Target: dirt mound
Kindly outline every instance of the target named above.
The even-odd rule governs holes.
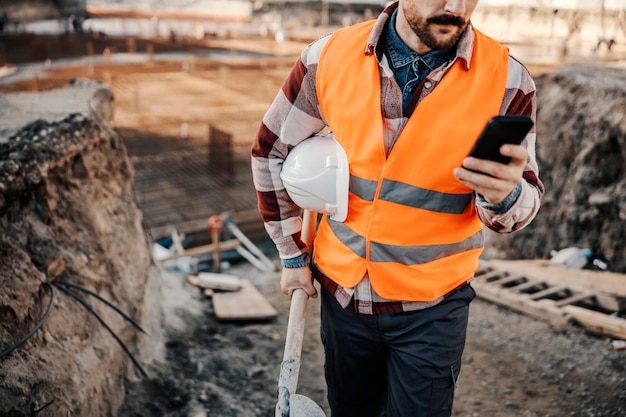
[[[550,258],[550,251],[573,246],[591,249],[594,256],[606,260],[611,271],[625,273],[626,269],[626,69],[583,65],[568,65],[536,79],[538,91],[537,157],[540,169],[540,175],[545,184],[546,192],[542,206],[536,218],[528,228],[510,236],[489,236],[492,247],[486,254],[490,256],[517,259]]]
[[[116,336],[134,352],[150,357],[157,345],[140,347],[139,332],[110,307],[70,285],[78,285],[103,297],[148,329],[155,330],[154,322],[160,316],[150,309],[158,306],[150,296],[151,259],[141,222],[141,215],[134,202],[132,188],[132,170],[123,144],[115,132],[80,114],[73,114],[58,122],[34,121],[0,145],[0,275],[0,416],[42,415],[107,416],[115,412],[124,397],[124,379],[134,373],[122,348],[94,315],[90,314],[68,291],[89,304]],[[29,332],[42,324],[41,330],[28,337]]]

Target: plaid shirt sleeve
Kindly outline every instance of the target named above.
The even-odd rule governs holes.
[[[535,151],[536,137],[536,89],[535,84],[526,68],[514,58],[510,56],[507,84],[505,94],[500,111],[502,115],[528,115],[535,121],[535,125],[522,143],[528,150],[528,159],[520,185],[521,189],[514,191],[520,194],[508,208],[504,211],[496,209],[487,204],[482,204],[477,196],[477,213],[484,224],[490,229],[499,233],[509,233],[519,230],[528,225],[537,214],[544,191],[544,186],[539,177]]]
[[[299,143],[324,129],[326,125],[319,111],[315,81],[316,71],[319,55],[329,36],[325,36],[310,44],[302,53],[262,120],[251,150],[251,165],[254,183],[258,199],[258,208],[265,225],[266,231],[275,244],[282,259],[293,258],[305,252],[306,247],[300,236],[302,224],[300,216],[301,210],[289,197],[279,177],[283,162],[289,151]]]

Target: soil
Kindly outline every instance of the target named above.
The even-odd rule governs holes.
[[[162,321],[149,336],[135,336],[137,345],[152,345],[152,350],[164,353],[138,357],[147,374],[141,377],[128,361],[127,379],[111,381],[103,388],[95,388],[96,396],[117,395],[115,390],[125,386],[125,398],[118,410],[107,410],[106,400],[91,402],[99,414],[121,417],[157,416],[186,417],[273,417],[277,394],[277,384],[287,325],[289,301],[279,290],[277,273],[261,272],[241,259],[225,271],[251,280],[278,312],[278,317],[270,321],[219,322],[213,313],[212,302],[186,281],[182,273],[160,269],[154,264],[149,269],[149,281],[161,292],[159,297],[145,297],[152,305],[138,313],[145,321]],[[453,414],[462,417],[622,417],[626,415],[626,351],[613,349],[611,337],[590,332],[575,326],[557,330],[548,324],[477,299],[471,306],[468,339]],[[138,226],[138,214],[132,209],[125,213],[115,202],[99,208],[80,202],[86,191],[90,201],[104,201],[98,186],[81,187],[59,174],[59,195],[73,196],[72,205],[92,215],[84,221],[82,234],[73,235],[70,218],[52,217],[60,226],[47,232],[70,253],[77,247],[92,254],[94,263],[77,270],[80,250],[69,267],[77,275],[99,276],[101,267],[118,271],[120,276],[146,274],[148,250],[143,239],[107,238],[106,242],[119,258],[116,263],[98,255],[98,244],[87,245],[91,238],[106,236],[115,224]],[[603,230],[614,230],[609,256],[618,261],[624,255],[623,197],[610,199],[623,194],[624,121],[604,118],[590,106],[585,110],[598,120],[585,125],[588,130],[600,123],[608,134],[592,138],[592,142],[608,143],[621,158],[611,158],[611,176],[603,178],[601,193],[610,197],[593,201],[579,213],[607,209],[616,216],[605,223],[593,222],[596,239],[600,243]],[[307,322],[298,387],[298,392],[311,398],[329,415],[323,373],[323,353],[319,338],[319,300],[309,300]],[[617,82],[611,83],[596,69],[557,73],[537,80],[547,90],[550,85],[562,85],[546,102],[554,106],[542,111],[543,120],[552,120],[555,111],[574,108],[581,92],[576,74],[586,74],[587,80],[597,87],[609,84],[603,91],[615,91],[611,98],[617,107],[602,107],[601,114],[613,114],[624,102]],[[547,257],[548,244],[570,245],[588,243],[564,233],[547,233],[551,223],[568,214],[551,210],[539,219],[538,241],[528,236],[513,245],[530,245],[534,250],[528,257]],[[70,366],[64,371],[60,363],[54,369],[56,379],[71,386],[72,375],[91,373],[92,380],[101,382],[108,371],[100,362],[108,350],[119,349],[113,342],[102,347],[92,357],[70,343],[64,343],[71,351],[65,356],[79,355],[87,371]],[[66,335],[62,320],[79,320],[84,335],[92,324],[68,309],[68,304],[61,304],[64,315],[56,318],[46,336],[34,342],[49,347],[62,341],[58,334]],[[69,67],[38,81],[40,85],[62,86],[71,78],[85,76],[85,68]],[[557,169],[573,180],[581,176],[569,171],[571,160],[556,159],[546,173],[551,185],[558,184]],[[117,178],[105,169],[97,170],[99,158],[90,162],[90,171],[109,188],[118,180],[124,183],[131,174],[122,166],[126,178]],[[32,224],[31,239],[44,229],[36,220],[42,208],[33,205],[22,207],[24,224]],[[95,281],[125,303],[126,308],[134,311],[124,286]],[[15,236],[7,241],[27,247],[28,238],[5,217],[2,225]],[[262,85],[267,94],[255,99],[268,104],[279,86],[266,83],[280,83],[274,72]],[[34,262],[25,273],[14,263],[15,274],[40,274],[51,259],[38,259]],[[277,263],[276,253],[270,242],[263,240],[256,243]],[[123,72],[157,71],[154,66],[126,65]],[[494,240],[500,255],[512,254],[518,249]],[[15,326],[23,334],[21,319],[34,317],[30,310],[21,317],[8,316],[5,309],[0,312],[21,324]],[[26,248],[37,253],[53,253],[41,237],[40,246]],[[580,167],[602,165],[597,158],[581,158]],[[168,96],[170,112],[185,111],[183,99],[175,105]],[[177,90],[175,79],[165,78],[160,88]],[[554,135],[558,138],[569,137],[571,126],[565,126]],[[33,414],[52,417],[56,404],[49,407]],[[132,96],[126,102],[115,102],[119,108],[136,106]],[[141,271],[134,271],[133,260],[142,259]],[[27,415],[6,410],[0,417]],[[37,292],[33,284],[20,295]],[[5,303],[20,311],[14,298]],[[115,91],[117,100],[124,100],[124,91]],[[589,200],[590,193],[571,201]],[[88,411],[74,410],[76,415],[89,415]],[[585,91],[584,97],[595,97],[593,91]],[[56,358],[47,358],[44,364],[54,363]],[[103,76],[103,72],[96,67],[94,74]],[[60,211],[51,212],[45,215],[58,216]],[[39,399],[37,409],[47,403]],[[63,198],[57,198],[57,203],[63,207]],[[585,155],[593,154],[591,144]],[[577,148],[573,159],[583,151]],[[56,391],[60,397],[62,387],[57,386]],[[52,369],[40,366],[40,372]],[[555,145],[551,152],[563,148]],[[89,221],[97,222],[94,230]],[[103,331],[100,339],[108,340]],[[559,113],[564,120],[568,114]]]
[[[573,326],[565,332],[558,332],[548,324],[477,299],[472,303],[467,345],[454,408],[454,415],[462,417],[494,416],[503,417],[576,417],[623,417],[626,412],[626,369],[624,352],[613,350],[610,337],[590,333]],[[177,298],[176,305],[166,309],[164,313],[184,327],[166,327],[167,361],[150,366],[149,377],[127,386],[127,399],[118,413],[118,417],[153,416],[175,416],[272,417],[277,398],[277,384],[287,325],[289,301],[279,290],[277,273],[261,273],[248,264],[239,264],[228,272],[250,279],[278,311],[278,318],[268,322],[226,323],[218,321],[212,312],[212,301],[203,297],[198,289],[186,283],[183,276],[174,273],[165,277],[163,290],[171,300],[173,293]],[[308,305],[306,329],[297,391],[316,401],[329,416],[323,373],[323,353],[319,338],[319,300],[311,299]]]
[[[113,415],[124,396],[123,384],[128,361],[116,341],[99,322],[108,323],[108,329],[134,351],[153,357],[159,344],[143,346],[134,329],[113,310],[91,297],[82,301],[93,305],[92,314],[77,301],[87,295],[65,285],[78,285],[111,302],[158,337],[160,302],[151,297],[156,275],[141,222],[141,213],[133,200],[132,169],[123,143],[115,132],[85,115],[75,113],[51,124],[41,119],[29,124],[0,145],[0,262],[3,266],[0,270],[0,336],[2,353],[0,357],[0,415],[16,417],[30,415],[36,410],[40,416],[67,415],[86,416],[91,406],[103,415]],[[39,322],[41,330],[25,337]],[[21,108],[23,114],[34,108],[36,104]],[[17,348],[9,354],[4,353],[12,347]]]

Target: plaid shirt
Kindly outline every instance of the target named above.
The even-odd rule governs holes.
[[[286,193],[279,176],[283,161],[290,150],[300,142],[326,129],[327,125],[319,109],[315,81],[319,56],[330,36],[330,34],[311,43],[302,53],[263,119],[252,147],[252,169],[255,187],[258,195],[259,209],[269,236],[274,242],[282,259],[294,258],[303,254],[306,248],[300,237],[301,225],[301,209],[293,203]],[[394,143],[413,110],[438,84],[456,60],[463,60],[465,68],[469,69],[475,34],[470,24],[459,40],[454,58],[430,72],[415,91],[412,102],[404,113],[402,103],[402,92],[394,78],[393,71],[387,58],[378,42],[392,13],[398,6],[394,2],[381,13],[364,48],[364,53],[377,55],[380,67],[381,97],[382,113],[385,118],[383,140],[388,153],[392,150]],[[509,198],[503,212],[502,205],[490,205],[478,195],[476,198],[476,209],[481,220],[489,229],[501,233],[509,233],[520,229],[529,224],[538,211],[544,190],[538,175],[538,169],[535,157],[535,127],[522,144],[528,148],[529,159],[524,171],[523,180],[514,192],[515,199]],[[361,282],[354,288],[344,288],[336,284],[331,277],[326,277],[313,265],[313,274],[323,287],[334,295],[340,304],[345,307],[352,299],[358,312],[373,314],[419,310],[432,306],[441,301],[444,297],[430,302],[395,301],[383,299],[374,291],[366,274]],[[499,114],[517,114],[528,115],[535,119],[536,113],[536,87],[526,68],[510,56],[506,89]]]

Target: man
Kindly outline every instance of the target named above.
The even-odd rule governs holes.
[[[535,137],[534,127],[521,145],[504,145],[499,151],[512,159],[506,164],[466,157],[487,120],[496,114],[536,116],[535,86],[527,70],[508,54],[508,50],[471,26],[469,20],[479,0],[400,0],[387,7],[376,20],[351,26],[315,41],[305,49],[264,118],[252,148],[252,166],[259,202],[259,209],[282,260],[281,289],[287,296],[300,287],[312,298],[318,295],[311,276],[321,284],[321,327],[328,398],[333,417],[368,416],[405,417],[450,416],[464,346],[470,301],[476,296],[470,284],[483,246],[482,225],[500,233],[511,233],[527,225],[537,213],[543,192],[534,153]],[[282,161],[293,147],[328,127],[346,152],[350,171],[350,190],[347,219],[342,223],[322,217],[310,261],[301,238],[300,210],[287,195],[279,178]]]

